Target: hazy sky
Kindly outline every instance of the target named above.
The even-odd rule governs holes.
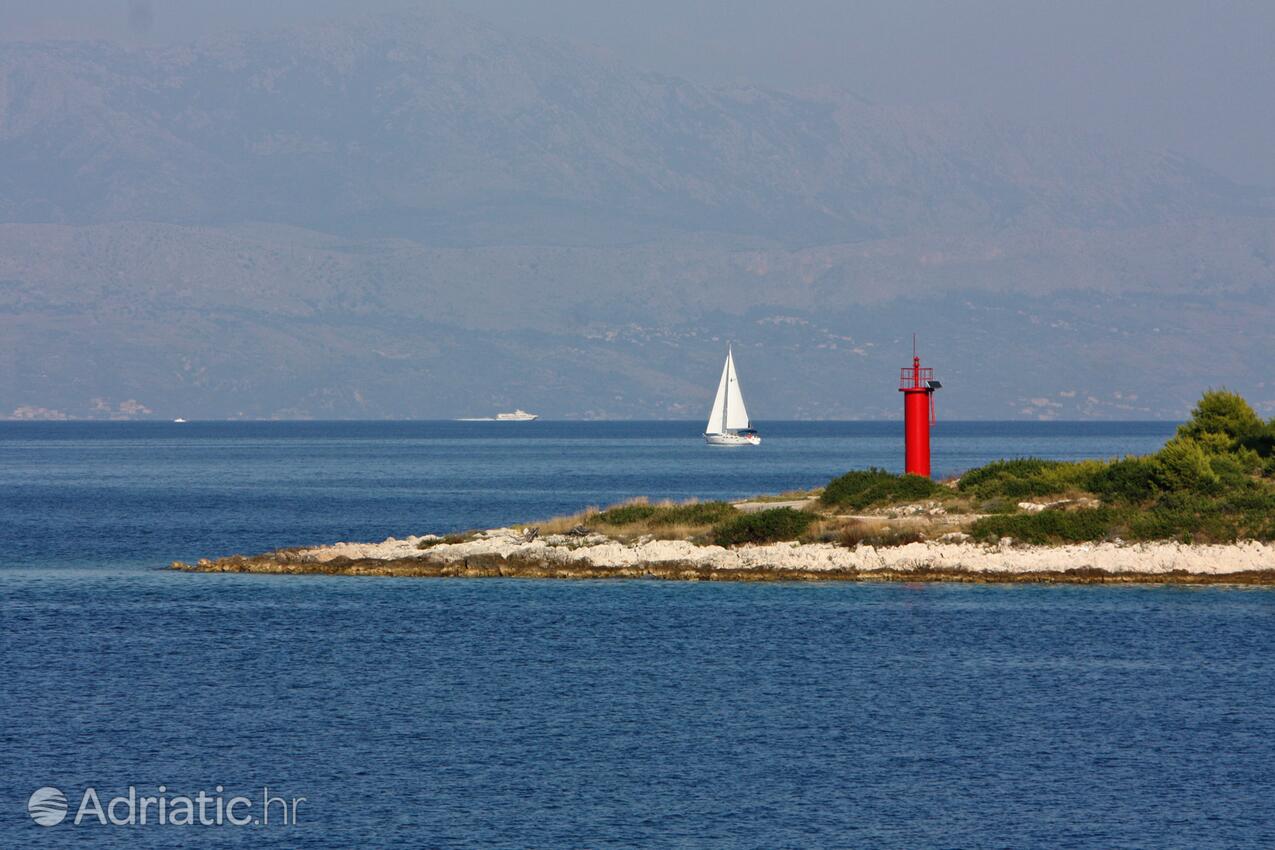
[[[454,4],[512,31],[595,45],[632,65],[713,84],[746,83],[788,90],[834,85],[884,103],[950,102],[1011,117],[1087,126],[1121,142],[1180,151],[1241,182],[1275,186],[1275,1],[1196,2],[1187,0],[1053,1],[1037,0],[699,0],[624,0],[468,0]],[[194,3],[171,0],[40,0],[0,0],[0,30],[5,38],[94,37],[140,41],[188,40],[218,29],[260,27],[416,5],[406,0],[223,0]]]

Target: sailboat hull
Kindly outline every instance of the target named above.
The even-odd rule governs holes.
[[[737,446],[760,445],[761,437],[755,433],[743,433],[727,432],[725,433],[704,433],[704,439],[708,445],[732,447]]]

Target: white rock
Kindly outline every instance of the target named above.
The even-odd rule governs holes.
[[[600,567],[631,567],[661,563],[684,562],[717,569],[883,570],[960,569],[984,573],[1011,572],[1057,572],[1081,566],[1095,567],[1112,572],[1163,573],[1178,570],[1199,574],[1223,574],[1252,570],[1275,570],[1275,545],[1252,541],[1221,545],[1186,545],[1175,542],[1127,543],[1116,541],[1056,546],[1017,546],[1007,536],[994,545],[974,544],[958,531],[933,541],[881,548],[864,545],[848,548],[827,543],[798,544],[787,542],[726,549],[715,545],[698,545],[686,541],[650,540],[625,544],[594,533],[583,539],[554,536],[528,542],[510,529],[495,529],[461,543],[440,543],[421,551],[415,545],[423,539],[439,539],[433,535],[372,543],[342,543],[300,551],[300,560],[324,562],[340,557],[377,559],[420,558],[446,563],[477,555],[522,555],[562,564],[580,563]]]

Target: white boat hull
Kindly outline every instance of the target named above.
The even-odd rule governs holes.
[[[704,439],[708,445],[717,446],[735,446],[760,445],[761,437],[755,433],[728,433],[704,433]]]

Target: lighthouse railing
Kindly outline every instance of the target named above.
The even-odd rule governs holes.
[[[933,379],[933,367],[901,367],[900,389],[924,389],[928,386],[927,382]]]

